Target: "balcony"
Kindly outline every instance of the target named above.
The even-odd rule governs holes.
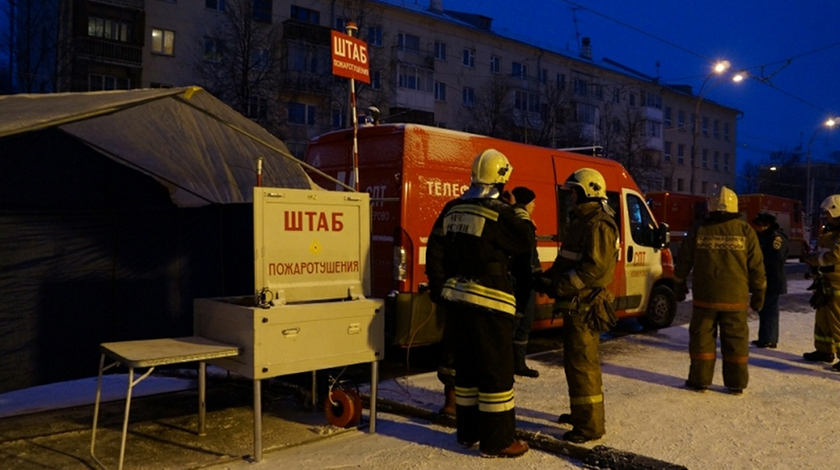
[[[95,3],[110,5],[119,7],[124,8],[140,10],[144,10],[144,0],[90,0]]]
[[[76,53],[78,58],[98,62],[131,67],[142,67],[142,47],[140,46],[117,43],[94,38],[79,38],[77,41],[77,48]]]
[[[281,89],[285,91],[291,91],[307,93],[329,95],[331,90],[333,76],[329,74],[327,75],[321,75],[312,73],[296,71],[283,71],[281,77]]]
[[[331,39],[331,29],[326,27],[302,22],[295,20],[287,20],[283,22],[283,39],[286,41],[302,41],[316,44],[329,46]]]

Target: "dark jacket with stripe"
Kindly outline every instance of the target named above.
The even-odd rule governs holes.
[[[748,309],[750,293],[767,290],[763,259],[757,236],[753,228],[740,218],[740,213],[713,212],[692,228],[680,248],[675,270],[676,282],[683,282],[694,268],[692,288],[693,306],[724,311],[739,311]]]
[[[785,265],[788,254],[788,237],[779,228],[778,223],[757,234],[763,256],[765,273],[767,280],[767,290],[768,294],[779,295],[787,293],[787,281]]]

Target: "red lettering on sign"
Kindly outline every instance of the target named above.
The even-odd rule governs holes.
[[[336,213],[332,213],[332,231],[338,232],[343,230],[343,222],[338,218],[343,216],[343,213],[337,212]]]
[[[285,231],[302,231],[302,212],[295,212],[285,211],[284,215],[285,223]]]
[[[343,231],[344,225],[342,220],[343,212],[333,212],[329,213],[323,212],[305,211],[285,211],[284,214],[285,231],[329,231],[338,232]]]

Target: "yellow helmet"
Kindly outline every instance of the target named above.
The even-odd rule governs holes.
[[[472,164],[471,183],[486,184],[490,185],[507,183],[512,172],[512,168],[506,156],[500,152],[494,149],[487,149],[476,156]]]
[[[821,204],[820,207],[821,210],[827,212],[832,218],[836,218],[840,217],[840,194],[836,194],[827,197]]]
[[[735,192],[725,186],[722,186],[719,193],[708,198],[707,203],[708,212],[714,212],[716,211],[732,213],[738,213],[738,199]]]
[[[589,168],[581,168],[570,175],[562,186],[563,189],[570,189],[574,186],[581,187],[586,198],[595,198],[606,199],[606,183],[604,178],[601,173],[596,170]]]

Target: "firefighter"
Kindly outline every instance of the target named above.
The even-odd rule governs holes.
[[[805,256],[804,261],[818,273],[815,279],[815,292],[811,302],[816,308],[814,335],[815,351],[803,355],[804,359],[808,361],[832,362],[836,352],[840,351],[840,193],[828,197],[821,204],[820,208],[826,221],[822,233],[819,237],[816,251]],[[840,372],[840,360],[833,365],[833,369]]]
[[[748,384],[748,341],[747,307],[758,313],[763,306],[766,287],[763,257],[756,232],[740,218],[737,195],[724,185],[718,194],[708,198],[708,215],[692,228],[681,246],[675,270],[676,292],[678,301],[685,300],[687,289],[686,279],[693,267],[693,307],[689,330],[690,369],[686,387],[704,393],[712,382],[716,356],[716,338],[720,332],[724,384],[733,395],[741,395]]]
[[[573,205],[573,218],[553,266],[535,280],[536,289],[555,298],[554,311],[563,315],[564,368],[569,392],[571,413],[561,415],[558,422],[572,425],[573,429],[563,434],[563,439],[575,443],[582,443],[601,438],[605,433],[604,399],[599,354],[599,334],[615,324],[615,313],[612,309],[613,296],[606,288],[612,279],[618,257],[618,230],[613,211],[607,203],[605,178],[595,169],[584,168],[576,171],[567,179],[562,188],[570,191]]]
[[[787,293],[787,281],[785,265],[788,253],[788,237],[780,228],[776,221],[776,217],[769,213],[761,212],[752,221],[756,229],[763,257],[767,286],[764,304],[759,313],[759,320],[758,339],[751,342],[758,348],[777,348],[779,334],[779,298],[781,294]]]
[[[457,340],[454,344],[457,441],[463,448],[470,448],[478,442],[481,455],[493,457],[519,457],[529,450],[528,444],[514,439],[515,415],[513,381],[513,327],[516,304],[508,268],[513,256],[529,255],[533,231],[527,221],[517,217],[512,206],[499,198],[513,169],[505,155],[494,149],[487,149],[479,154],[473,161],[470,188],[460,197],[447,203],[436,220],[427,244],[426,267],[431,299],[445,306],[447,327]]]

